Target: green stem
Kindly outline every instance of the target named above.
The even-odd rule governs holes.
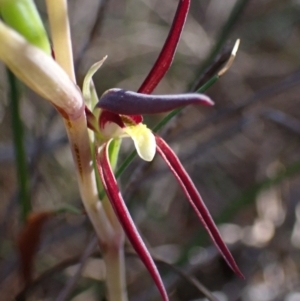
[[[117,164],[119,152],[122,140],[123,139],[113,139],[110,144],[109,147],[109,154],[110,164],[112,169],[115,170]]]
[[[27,163],[26,158],[26,153],[24,145],[24,136],[23,125],[20,116],[20,95],[19,91],[18,82],[16,78],[10,70],[6,69],[10,88],[9,97],[10,103],[11,117],[14,145],[16,164],[18,182],[20,203],[21,211],[21,218],[24,223],[27,216],[31,211],[30,190],[29,175]]]
[[[123,245],[122,241],[119,246],[114,247],[108,246],[103,254],[103,258],[106,265],[106,280],[108,295],[108,301],[128,301],[127,292],[125,274],[125,257]]]
[[[137,153],[136,150],[133,150],[126,158],[122,163],[121,165],[118,169],[115,175],[117,179],[118,178],[121,176],[121,175],[126,169],[133,160],[135,157]]]

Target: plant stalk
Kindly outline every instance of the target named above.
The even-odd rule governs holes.
[[[124,276],[125,274],[125,257],[123,245],[124,245],[123,239],[118,246],[108,246],[106,250],[103,253],[103,258],[105,262],[106,266],[106,279],[108,296],[108,300],[113,301],[126,301],[128,300],[126,284],[126,280]]]
[[[14,141],[14,147],[16,163],[16,170],[18,182],[18,186],[21,211],[21,218],[24,223],[27,217],[31,210],[30,189],[29,178],[29,174],[26,157],[26,153],[24,145],[24,134],[23,125],[20,116],[20,95],[19,90],[18,81],[12,72],[7,68],[7,75],[10,88],[9,96],[10,104],[11,117],[13,137]]]
[[[103,250],[107,273],[107,277],[106,282],[110,301],[127,301],[124,252],[123,248],[124,242],[124,236],[123,231],[119,229],[115,229],[109,219],[107,210],[111,215],[111,205],[106,202],[105,207],[99,200],[93,163],[85,112],[76,120],[64,119],[65,124],[71,148],[77,176],[81,197],[88,215],[94,227]],[[56,60],[76,84],[73,62],[73,58],[69,23],[67,11],[67,0],[47,0],[47,6]]]

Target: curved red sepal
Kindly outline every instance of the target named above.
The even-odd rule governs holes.
[[[175,16],[173,20],[172,26],[169,32],[169,34],[161,51],[154,65],[146,78],[138,90],[139,93],[150,94],[155,88],[163,77],[170,67],[172,63],[175,52],[182,32],[189,9],[190,4],[190,0],[179,0],[179,2]]]
[[[156,266],[149,252],[137,230],[128,210],[124,201],[118,188],[117,182],[113,173],[109,161],[108,152],[109,142],[103,148],[100,154],[98,154],[96,159],[97,163],[98,171],[102,181],[105,191],[120,222],[129,240],[151,275],[154,281],[162,296],[164,301],[168,301],[169,300],[163,283]]]
[[[181,186],[189,201],[214,243],[217,247],[227,263],[231,268],[239,277],[243,279],[245,278],[239,269],[232,255],[224,242],[207,208],[200,195],[186,171],[180,162],[177,156],[173,151],[161,137],[155,135],[156,139],[157,149],[158,152],[167,164],[173,173],[175,177]]]

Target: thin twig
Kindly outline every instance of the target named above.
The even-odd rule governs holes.
[[[87,259],[93,254],[100,253],[94,251],[97,243],[97,239],[93,238],[88,244],[81,256],[75,256],[64,261],[47,270],[39,276],[34,280],[19,293],[15,298],[16,301],[25,301],[27,296],[35,289],[44,282],[66,268],[76,264],[80,264],[76,272],[62,292],[68,293],[67,289],[68,290],[72,289],[71,284],[76,283],[81,274],[82,270]]]
[[[60,147],[67,145],[68,141],[67,137],[66,135],[62,135],[62,136],[52,141],[47,141],[42,145],[40,145],[41,149],[39,149],[43,154],[43,155],[47,154],[52,153]],[[13,160],[13,149],[11,145],[5,145],[1,147],[0,152],[0,162],[8,162]],[[33,145],[28,143],[25,147],[26,148],[26,152],[31,159],[35,156],[37,149]],[[33,144],[35,145],[37,142]]]
[[[26,296],[40,285],[45,281],[52,277],[66,268],[76,264],[80,261],[81,256],[77,256],[69,259],[65,260],[62,262],[49,269],[37,278],[28,286],[23,289],[15,298],[16,301],[24,301],[26,300]]]
[[[75,60],[75,66],[76,74],[81,63],[85,53],[88,49],[92,43],[95,38],[100,35],[100,30],[102,26],[106,10],[108,6],[109,0],[98,0],[98,4],[97,13],[94,21],[92,27],[91,25],[90,31],[87,35],[88,37],[85,42],[82,46]]]
[[[261,116],[283,127],[291,132],[295,134],[300,135],[300,124],[299,120],[293,117],[278,110],[272,109],[268,109],[263,112],[262,112]]]
[[[270,86],[259,91],[255,94],[249,97],[237,104],[229,106],[223,109],[218,111],[211,115],[191,129],[185,130],[180,132],[180,134],[176,136],[176,140],[180,140],[192,134],[190,133],[200,132],[205,130],[213,124],[214,126],[235,115],[239,115],[241,111],[261,101],[265,101],[270,97],[282,93],[288,89],[298,85],[300,82],[300,69],[287,78],[278,82],[277,82]]]
[[[194,277],[184,272],[175,266],[158,257],[154,256],[151,257],[153,257],[156,264],[164,265],[168,267],[168,268],[172,270],[191,285],[194,287],[205,296],[208,300],[213,301],[219,301],[201,282]],[[128,256],[132,256],[136,257],[138,256],[136,253],[127,251],[126,253]]]
[[[94,257],[98,258],[102,255],[97,251],[91,252],[92,246],[95,247],[95,238],[89,244],[85,251],[84,251],[83,255],[70,258],[56,265],[48,270],[42,274],[37,278],[28,286],[21,291],[15,298],[16,301],[25,301],[27,295],[37,288],[50,278],[61,272],[61,271],[70,266],[80,263],[81,265],[78,270],[74,276],[74,278],[80,277],[81,272],[85,262],[88,257]],[[182,278],[193,286],[201,293],[207,297],[211,301],[218,301],[218,299],[212,295],[210,291],[202,284],[196,279],[190,275],[182,271],[178,268],[168,263],[162,259],[155,256],[152,256],[156,264],[162,264],[166,266],[172,270]],[[128,256],[133,256],[138,258],[137,254],[131,251],[127,251],[126,254]],[[55,299],[58,300],[65,300],[66,296],[64,299]]]
[[[89,243],[81,256],[79,261],[79,265],[75,274],[70,279],[67,284],[61,291],[56,299],[56,301],[63,301],[67,299],[69,297],[76,285],[81,276],[81,274],[83,270],[88,257],[90,257],[97,245],[98,241],[98,240],[95,236]]]

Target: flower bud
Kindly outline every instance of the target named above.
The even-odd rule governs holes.
[[[67,115],[69,118],[74,119],[78,118],[82,113],[84,109],[84,104],[82,95],[79,89],[72,81],[62,68],[48,55],[43,51],[26,41],[23,37],[0,21],[0,39],[1,43],[0,52],[0,58],[12,71],[16,76],[37,93],[54,104],[60,111],[63,115]]]
[[[1,16],[5,23],[18,32],[30,43],[38,47],[44,51],[49,55],[51,55],[51,49],[47,34],[44,27],[41,19],[33,0],[0,0],[0,12]]]

